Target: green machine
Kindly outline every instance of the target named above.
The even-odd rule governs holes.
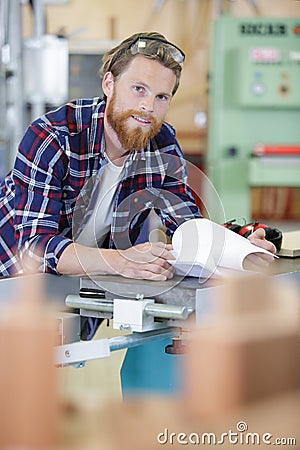
[[[228,16],[222,16],[213,23],[212,30],[209,83],[209,116],[208,149],[206,164],[206,173],[220,197],[224,210],[220,212],[220,207],[210,196],[211,188],[204,192],[206,207],[211,219],[217,221],[226,220],[243,217],[247,220],[251,220],[251,203],[250,188],[254,186],[279,186],[300,187],[300,19],[237,18]]]

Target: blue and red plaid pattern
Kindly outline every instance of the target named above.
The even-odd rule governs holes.
[[[33,271],[57,273],[56,265],[64,249],[73,241],[74,212],[77,220],[81,217],[83,227],[84,218],[88,217],[88,209],[92,202],[92,196],[85,194],[85,188],[92,177],[98,178],[100,170],[106,163],[104,148],[104,113],[106,104],[98,98],[76,100],[46,114],[32,123],[27,130],[20,144],[13,170],[9,173],[0,187],[0,276],[9,276],[22,273],[28,264]],[[129,155],[125,163],[124,175],[116,193],[113,218],[108,248],[127,248],[135,243],[141,227],[152,208],[160,217],[170,238],[180,222],[201,216],[187,184],[186,167],[182,153],[176,139],[174,130],[169,124],[164,123],[158,135],[148,143],[147,147],[140,152],[134,152]],[[79,214],[75,214],[79,204]]]

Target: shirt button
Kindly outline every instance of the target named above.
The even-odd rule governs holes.
[[[137,203],[138,202],[138,198],[136,196],[133,201],[135,202],[133,203]]]

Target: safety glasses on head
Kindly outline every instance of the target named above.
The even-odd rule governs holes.
[[[181,65],[184,63],[185,55],[181,49],[175,45],[168,41],[163,39],[152,37],[144,36],[140,36],[134,40],[132,44],[130,45],[129,49],[132,55],[140,54],[150,56],[158,55],[161,49],[167,51],[174,61]]]

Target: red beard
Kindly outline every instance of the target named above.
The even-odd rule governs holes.
[[[159,131],[163,122],[159,122],[151,115],[144,114],[139,111],[129,110],[122,112],[118,112],[115,107],[115,95],[114,93],[107,107],[107,121],[116,133],[123,149],[127,151],[137,151],[146,147],[149,140],[158,134]],[[126,123],[128,119],[130,119],[132,115],[140,117],[151,121],[151,125],[147,130],[137,125],[135,129],[129,129]]]

